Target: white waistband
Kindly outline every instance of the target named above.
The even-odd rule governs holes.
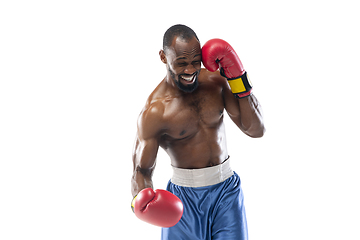
[[[228,159],[221,164],[211,167],[204,168],[198,169],[184,169],[173,167],[173,176],[170,181],[174,184],[185,187],[201,187],[213,185],[224,181],[233,175],[233,172],[230,166],[230,160]]]

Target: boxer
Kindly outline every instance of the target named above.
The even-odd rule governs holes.
[[[150,95],[139,117],[133,159],[132,192],[133,196],[132,207],[137,217],[149,223],[162,227],[162,239],[189,239],[193,240],[208,239],[247,239],[247,226],[243,194],[239,177],[231,168],[227,149],[223,118],[225,110],[238,128],[247,135],[255,138],[262,137],[265,131],[259,102],[252,92],[252,85],[236,52],[226,41],[219,39],[211,39],[201,48],[198,37],[192,29],[183,25],[174,25],[165,32],[163,40],[163,48],[159,53],[161,61],[166,67],[166,76]],[[156,158],[159,147],[163,148],[170,158],[173,171],[173,175],[165,190],[153,190],[152,176],[156,163]],[[202,61],[206,69],[201,68]]]

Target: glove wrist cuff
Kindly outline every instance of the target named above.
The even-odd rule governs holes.
[[[252,86],[250,79],[249,79],[246,71],[244,74],[239,77],[235,78],[227,78],[228,82],[232,92],[236,98],[240,98],[239,99],[247,97],[251,94]]]
[[[137,195],[135,195],[131,203],[131,208],[133,212],[134,213],[135,213],[134,208],[135,198],[136,200]]]

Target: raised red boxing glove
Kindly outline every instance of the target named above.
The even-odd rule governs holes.
[[[221,75],[227,78],[229,84],[232,91],[237,98],[243,98],[251,95],[252,85],[242,64],[239,58],[234,50],[229,43],[223,40],[219,39],[212,39],[207,41],[202,48],[202,60],[204,65],[208,70],[213,72],[220,68]]]
[[[183,212],[183,205],[180,199],[169,191],[159,189],[154,191],[154,190],[150,188],[146,188],[139,192],[134,198],[132,202],[132,208],[136,216],[140,219],[146,222],[157,226],[166,228],[174,226],[181,219]]]

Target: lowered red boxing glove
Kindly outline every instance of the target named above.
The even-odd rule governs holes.
[[[132,202],[132,208],[136,216],[140,219],[146,222],[157,226],[166,228],[174,226],[181,218],[183,213],[183,205],[180,199],[176,196],[170,192],[165,190],[154,190],[150,188],[146,188],[139,192],[134,198]]]
[[[220,68],[221,75],[227,78],[229,84],[232,91],[237,98],[243,98],[248,96],[251,94],[252,86],[250,81],[247,76],[247,74],[239,58],[234,50],[229,43],[223,40],[219,39],[212,39],[207,41],[202,48],[202,60],[204,65],[208,70],[213,72]]]

